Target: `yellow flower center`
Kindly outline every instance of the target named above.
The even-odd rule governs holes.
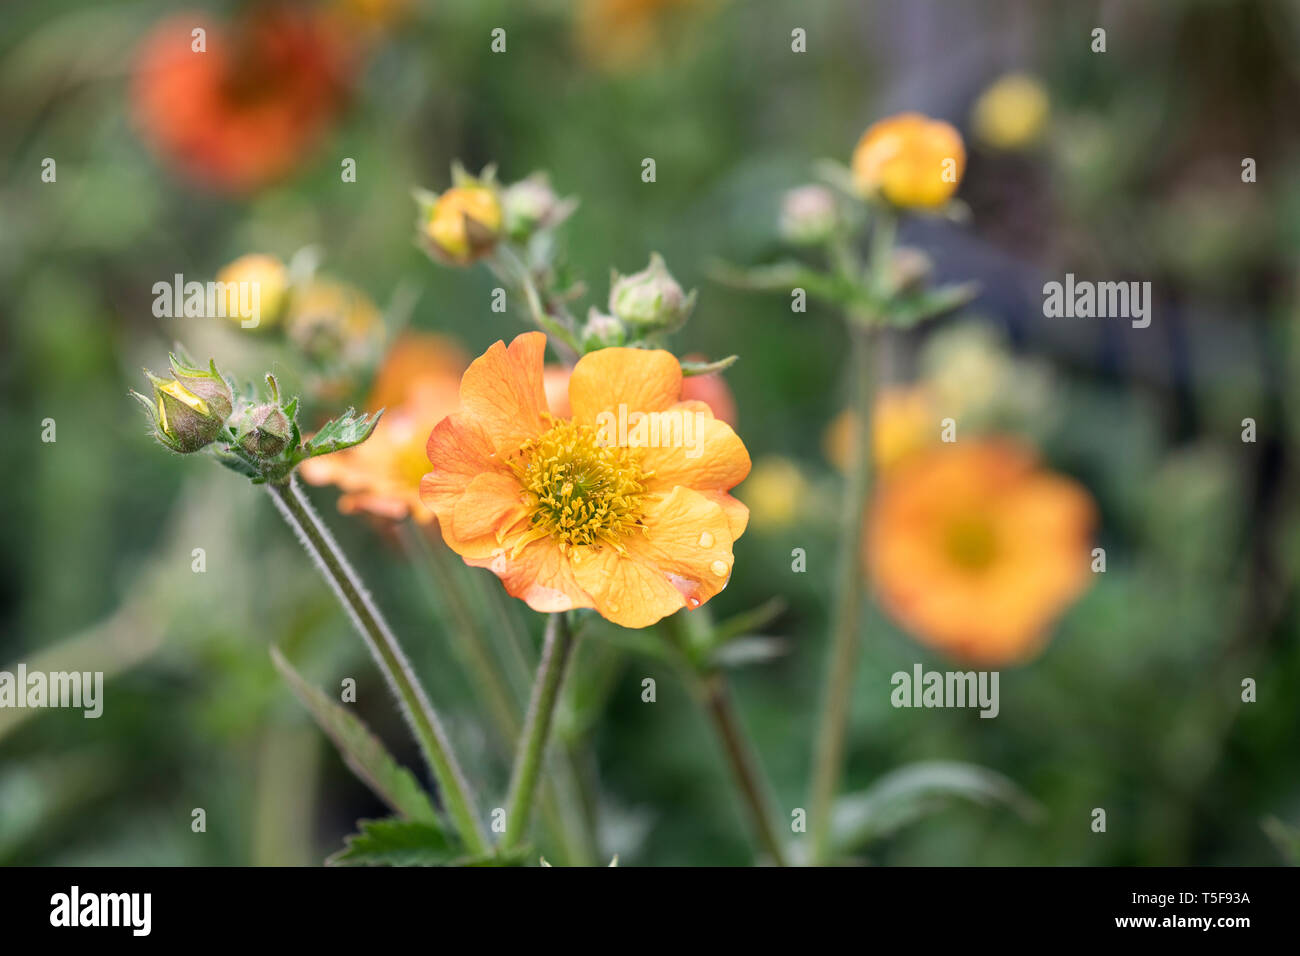
[[[557,419],[544,434],[525,443],[510,466],[524,488],[531,510],[531,528],[516,548],[548,535],[557,541],[564,552],[575,546],[595,546],[608,544],[623,552],[622,538],[640,529],[644,533],[642,498],[646,478],[634,449],[600,443],[595,426]]]
[[[958,566],[971,571],[982,571],[992,564],[996,556],[997,548],[995,529],[985,515],[971,514],[958,517],[949,524],[946,530],[946,550],[949,557]]]

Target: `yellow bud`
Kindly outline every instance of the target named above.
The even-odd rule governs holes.
[[[491,250],[499,238],[502,225],[502,207],[494,189],[484,186],[470,185],[453,187],[440,195],[432,207],[425,229],[426,236],[438,253],[447,260],[458,265],[468,264]]]

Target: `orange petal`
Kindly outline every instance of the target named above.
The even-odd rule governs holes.
[[[648,416],[638,430],[645,432],[653,439],[657,431],[658,441],[644,451],[641,463],[643,469],[651,474],[646,484],[650,490],[667,491],[679,485],[700,490],[728,490],[743,481],[750,471],[751,462],[744,444],[728,424],[715,419],[704,402],[675,403],[669,410]]]
[[[469,565],[488,568],[499,577],[508,594],[526,602],[534,610],[548,613],[595,606],[593,600],[578,582],[569,559],[559,549],[553,540],[546,538],[532,542],[514,556],[510,538],[486,557],[464,559]]]
[[[517,450],[520,445],[544,431],[542,413],[548,411],[543,385],[543,362],[546,340],[542,332],[528,332],[517,336],[507,348],[500,340],[472,363],[462,379],[460,391],[462,410],[477,421],[497,451],[507,453]]]
[[[520,499],[520,485],[514,477],[494,472],[486,472],[474,477],[453,507],[453,532],[458,539],[466,540],[489,535],[497,536],[500,531],[511,526],[525,516],[526,511]]]
[[[662,411],[676,403],[680,395],[682,376],[677,358],[667,351],[612,347],[585,354],[574,367],[569,383],[569,395],[574,421],[594,425],[603,411],[618,417],[621,405],[630,412]]]
[[[576,581],[593,597],[598,613],[624,627],[646,627],[683,607],[697,608],[724,588],[729,578],[733,561],[729,523],[721,505],[699,493],[679,486],[667,495],[648,495],[644,536],[636,535],[624,539],[624,554],[609,546],[582,554],[574,563]]]
[[[486,472],[504,471],[504,467],[497,458],[489,438],[477,421],[458,412],[444,419],[433,429],[426,446],[432,470],[421,479],[420,497],[445,525],[451,524],[456,503],[476,477]]]

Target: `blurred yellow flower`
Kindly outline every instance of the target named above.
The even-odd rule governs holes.
[[[996,81],[981,94],[972,111],[972,126],[979,140],[997,149],[1016,150],[1031,145],[1040,138],[1046,125],[1050,109],[1049,97],[1042,83],[1034,77],[1024,74],[1017,73],[1004,76]]]
[[[939,436],[939,420],[931,393],[924,386],[891,386],[881,390],[875,401],[872,426],[873,465],[879,470],[887,470],[920,449],[937,440]],[[845,410],[836,417],[828,428],[824,440],[824,448],[828,459],[841,470],[846,469],[851,461],[857,418],[851,410]]]
[[[865,196],[880,195],[896,206],[903,208],[931,208],[941,206],[949,200],[959,185],[965,167],[966,153],[960,133],[950,124],[913,112],[906,112],[879,121],[868,128],[859,141],[852,155],[852,172],[857,189]]]
[[[995,439],[936,446],[887,474],[869,510],[865,560],[882,607],[918,639],[961,660],[992,666],[1026,660],[1040,649],[1050,624],[1089,585],[1091,539],[1096,519],[1096,507],[1087,492],[1071,479],[1040,469],[1031,451],[1010,441]]]
[[[425,228],[426,236],[436,252],[452,264],[465,265],[482,256],[494,246],[500,234],[503,220],[502,209],[496,191],[488,186],[477,185],[454,186],[438,197],[432,208]]]
[[[247,254],[231,262],[218,272],[216,281],[223,285],[225,296],[225,315],[235,321],[242,323],[256,318],[256,325],[250,324],[249,328],[269,327],[279,322],[283,313],[289,286],[289,270],[279,258],[264,254]],[[241,292],[240,285],[253,288],[256,296]],[[251,306],[256,303],[256,317]]]
[[[776,529],[791,526],[799,518],[801,502],[807,500],[808,484],[797,465],[785,457],[767,457],[755,462],[744,489],[742,500],[750,509],[751,523],[757,528]]]

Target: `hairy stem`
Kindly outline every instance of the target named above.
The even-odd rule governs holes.
[[[518,845],[526,834],[531,814],[534,793],[540,768],[544,758],[555,706],[573,642],[565,612],[551,614],[548,620],[542,650],[523,733],[520,740],[508,795],[506,813],[506,828],[501,848],[507,850]]]
[[[302,494],[296,480],[291,476],[286,483],[266,485],[273,501],[331,586],[363,638],[401,706],[402,711],[422,750],[440,790],[443,802],[468,851],[473,855],[483,855],[491,850],[473,808],[467,784],[435,711],[415,676],[405,655],[382,615],[332,537]]]

